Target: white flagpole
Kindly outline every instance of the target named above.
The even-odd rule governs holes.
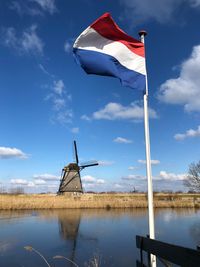
[[[144,93],[144,121],[145,135],[146,155],[146,170],[148,185],[148,206],[149,226],[149,236],[151,239],[155,239],[154,219],[153,199],[153,195],[152,178],[151,164],[150,145],[149,128],[149,124],[148,105],[148,86],[147,73],[146,75],[146,89]],[[150,257],[151,267],[156,267],[156,258],[155,256],[151,254]],[[144,38],[147,33],[145,32],[147,31],[140,31],[139,34],[141,38],[141,42],[144,43]]]

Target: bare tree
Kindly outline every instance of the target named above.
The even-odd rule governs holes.
[[[188,174],[186,180],[184,181],[184,185],[185,185],[191,189],[189,190],[191,190],[195,192],[200,192],[200,161],[196,163],[191,163],[189,166]]]

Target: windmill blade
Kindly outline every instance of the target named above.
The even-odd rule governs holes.
[[[74,141],[74,145],[75,157],[77,165],[79,164],[78,155],[76,143],[75,139]]]
[[[87,167],[96,166],[100,164],[97,162],[93,162],[95,163],[90,163],[81,165],[80,168],[82,169]]]
[[[66,171],[64,167],[61,172],[61,176],[60,181],[63,181],[63,179],[65,175]]]
[[[63,185],[66,172],[66,168],[65,167],[62,169],[60,183],[58,193],[62,192],[61,191],[61,189]]]
[[[60,178],[61,176],[60,180],[62,180],[64,175],[64,167],[61,172],[61,175]]]

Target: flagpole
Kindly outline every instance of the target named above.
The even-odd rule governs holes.
[[[146,170],[148,185],[148,207],[149,227],[149,238],[154,239],[155,239],[155,233],[154,218],[153,199],[153,194],[152,177],[151,164],[150,145],[149,128],[149,124],[148,105],[148,84],[147,73],[146,76],[146,88],[144,94],[144,120],[145,136],[146,156]],[[147,33],[147,32],[143,30],[139,32],[139,33],[141,40],[141,42],[145,44],[144,40]],[[151,254],[150,257],[151,267],[156,267],[156,258],[155,256]]]

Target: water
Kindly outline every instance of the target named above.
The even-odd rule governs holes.
[[[112,209],[110,210],[93,209],[89,210],[61,210],[39,211],[0,211],[0,267],[42,267],[47,265],[41,257],[35,252],[28,251],[23,248],[26,246],[31,246],[44,256],[52,267],[75,266],[65,259],[53,259],[54,256],[61,255],[75,262],[79,267],[84,266],[89,266],[89,261],[95,256],[99,258],[101,267],[123,267],[136,266],[136,259],[139,259],[139,252],[135,245],[135,235],[141,235],[145,236],[148,232],[148,222],[147,211],[144,209]],[[156,237],[159,240],[195,249],[200,242],[200,210],[190,209],[157,209],[155,213]]]

